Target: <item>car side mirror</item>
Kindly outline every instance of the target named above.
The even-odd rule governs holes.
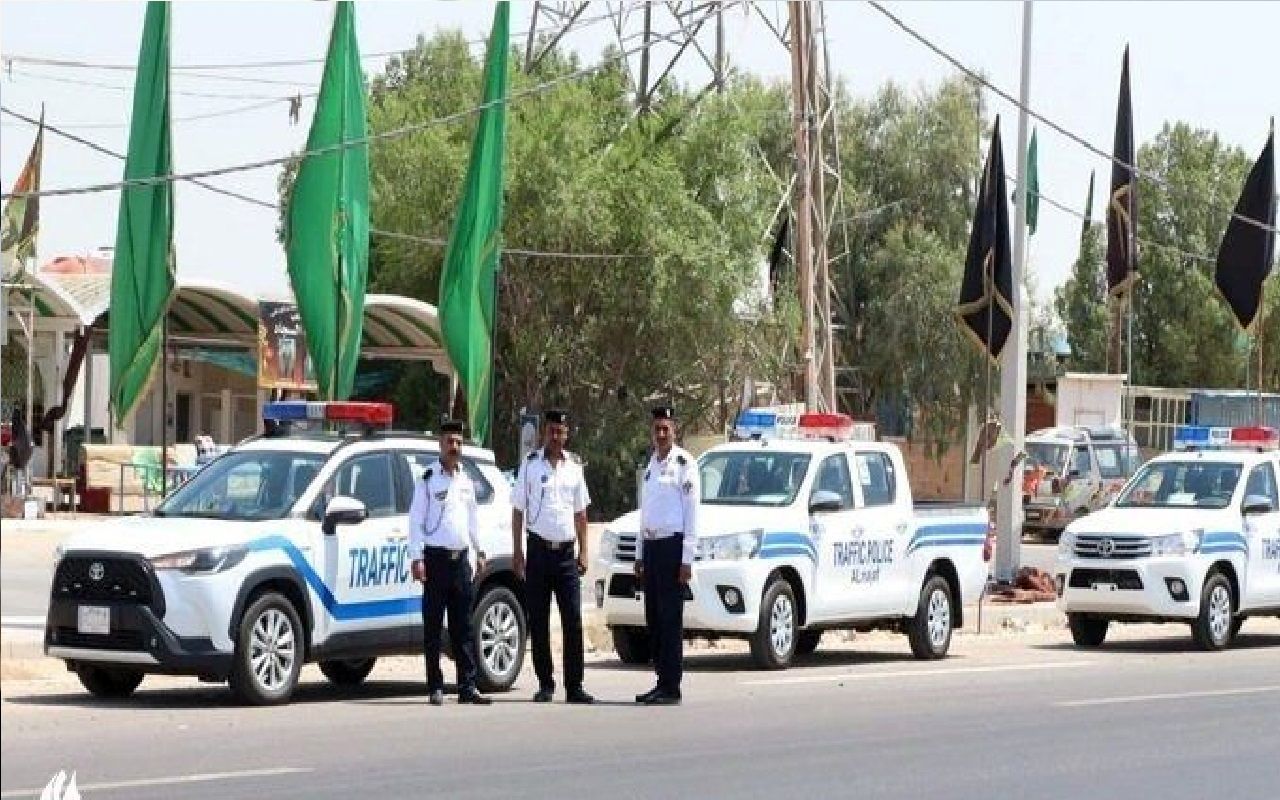
[[[1250,495],[1245,497],[1243,505],[1243,515],[1248,515],[1265,514],[1274,512],[1276,510],[1270,498],[1260,495]]]
[[[368,512],[364,503],[358,499],[346,496],[335,496],[329,503],[326,508],[322,525],[322,529],[325,535],[331,536],[336,534],[337,526],[360,524],[368,518]]]
[[[829,491],[819,491],[814,493],[810,500],[809,507],[810,513],[819,513],[840,511],[844,505],[842,497],[837,493]]]

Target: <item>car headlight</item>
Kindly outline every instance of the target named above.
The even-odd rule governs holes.
[[[1152,556],[1181,556],[1198,549],[1203,532],[1198,530],[1194,530],[1168,535],[1156,536],[1151,538]]]
[[[601,535],[598,547],[600,558],[606,561],[613,561],[616,555],[618,540],[618,534],[610,530],[605,530]]]
[[[153,568],[158,571],[165,570],[175,570],[190,574],[205,574],[218,572],[233,567],[246,557],[247,549],[244,545],[226,545],[178,552],[155,557],[150,559]]]
[[[699,550],[703,560],[736,560],[752,558],[759,552],[763,536],[763,529],[756,529],[751,531],[699,538]]]
[[[1076,537],[1075,534],[1065,530],[1060,536],[1058,542],[1058,557],[1065,558],[1071,555],[1073,551]]]

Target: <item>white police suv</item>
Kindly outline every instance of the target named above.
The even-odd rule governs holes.
[[[174,492],[150,515],[102,523],[70,537],[62,546],[55,569],[45,635],[45,653],[64,660],[92,694],[117,697],[131,694],[147,673],[191,675],[207,681],[228,681],[238,697],[254,705],[286,702],[296,686],[302,664],[314,661],[333,684],[352,685],[365,679],[379,656],[422,652],[421,588],[410,576],[408,513],[414,482],[438,454],[438,442],[429,436],[388,430],[393,412],[387,403],[268,403],[265,414],[278,433],[247,440],[212,462]],[[509,689],[518,674],[524,657],[525,617],[511,564],[508,487],[488,450],[464,448],[463,465],[477,486],[481,522],[480,543],[488,556],[485,571],[476,576],[474,624],[482,688],[489,691]],[[359,434],[339,434],[333,427],[359,426]],[[300,430],[310,422],[330,432]]]
[[[978,600],[988,575],[990,525],[985,509],[977,505],[914,505],[900,450],[893,444],[855,440],[853,423],[841,414],[801,414],[798,440],[778,440],[775,415],[758,410],[744,413],[738,427],[740,437],[752,437],[711,448],[699,458],[702,488],[698,553],[685,594],[685,634],[744,637],[760,668],[787,668],[794,656],[814,652],[825,630],[883,628],[906,633],[917,658],[941,658],[947,653],[954,628],[962,624],[962,604]],[[611,631],[615,650],[624,662],[641,663],[650,658],[642,598],[633,573],[639,517],[634,511],[609,524],[598,549],[595,597]]]
[[[1226,648],[1247,616],[1280,615],[1280,442],[1274,429],[1261,427],[1217,428],[1186,426],[1175,431],[1175,452],[1159,456],[1138,470],[1110,506],[1070,524],[1060,540],[1056,568],[1058,605],[1067,615],[1075,644],[1090,647],[1102,645],[1111,622],[1189,622],[1195,643],[1206,651]]]

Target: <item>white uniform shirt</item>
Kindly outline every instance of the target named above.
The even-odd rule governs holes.
[[[537,449],[529,455],[521,468],[512,493],[512,506],[524,515],[524,528],[553,543],[573,541],[576,535],[574,520],[575,514],[586,510],[590,502],[583,466],[577,457],[567,452],[555,467],[546,457],[545,449]]]
[[[436,461],[424,473],[424,477],[416,482],[410,510],[410,554],[413,559],[421,559],[424,546],[441,547],[456,551],[466,550],[469,545],[479,553],[478,531],[479,525],[475,487],[462,465],[458,464],[456,472],[450,476],[441,462]]]
[[[665,459],[659,460],[655,451],[646,468],[640,507],[640,536],[637,541],[636,558],[642,558],[645,539],[663,538],[683,532],[682,563],[689,564],[693,562],[697,547],[699,505],[701,493],[699,469],[696,460],[684,449],[673,446]]]

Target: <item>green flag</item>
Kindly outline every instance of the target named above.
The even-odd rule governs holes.
[[[497,3],[486,56],[483,105],[472,146],[465,186],[448,245],[440,282],[439,315],[446,349],[464,390],[473,440],[482,443],[488,441],[493,389],[492,360],[496,281],[500,251],[509,36],[509,2]]]
[[[1026,218],[1029,234],[1034,235],[1037,227],[1040,196],[1039,191],[1037,145],[1037,131],[1033,129],[1026,156],[1027,160],[1026,169]]]
[[[116,425],[122,425],[149,386],[160,358],[165,317],[175,292],[175,269],[172,245],[174,204],[170,180],[125,187],[121,193],[111,280],[110,322],[108,332],[110,404]],[[126,181],[172,174],[169,91],[169,3],[153,0],[147,4],[134,90],[128,149],[124,174]]]
[[[1081,243],[1083,247],[1085,237],[1092,223],[1092,219],[1093,197],[1095,189],[1095,171],[1091,170],[1091,172],[1081,233]]]
[[[24,260],[34,257],[39,214],[39,197],[11,197],[5,205],[0,221],[0,255],[3,265],[3,280],[8,281],[15,280],[24,269]],[[44,114],[42,109],[39,127],[28,158],[13,185],[13,193],[39,192],[44,128]]]
[[[368,260],[369,228],[369,166],[367,142],[306,157],[299,167],[288,205],[286,243],[288,271],[322,399],[346,399],[351,395],[361,343]],[[329,149],[343,141],[362,140],[367,136],[364,83],[356,37],[353,4],[346,0],[337,4],[320,91],[307,142],[307,151]]]

